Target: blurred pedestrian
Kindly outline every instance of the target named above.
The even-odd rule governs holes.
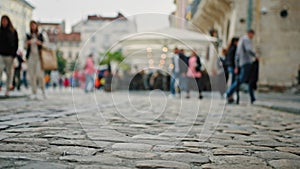
[[[50,74],[51,84],[54,90],[55,88],[56,90],[56,86],[57,88],[59,84],[59,77],[60,79],[59,71],[57,70],[52,70]]]
[[[192,54],[189,58],[188,62],[188,66],[189,64],[187,73],[188,81],[187,94],[186,98],[190,98],[190,90],[195,89],[197,89],[199,94],[199,99],[201,99],[203,98],[202,93],[202,88],[200,78],[202,77],[201,70],[201,62],[199,57],[194,50],[193,52],[192,50]]]
[[[28,88],[27,75],[27,61],[25,60],[22,64],[22,80],[21,80],[23,85],[24,85],[26,89]]]
[[[22,63],[24,62],[23,58],[23,54],[21,50],[17,51],[17,54],[15,58],[14,59],[14,68],[13,83],[13,88],[17,88],[18,91],[20,91],[21,81],[21,77]]]
[[[1,18],[0,37],[0,81],[2,81],[2,73],[5,67],[7,76],[6,83],[6,89],[5,96],[9,96],[9,91],[11,86],[13,74],[13,60],[16,55],[16,54],[18,47],[18,35],[10,19],[7,15],[3,15]],[[0,89],[1,91],[1,87],[0,85]]]
[[[26,38],[25,46],[27,50],[26,57],[28,61],[28,71],[30,79],[30,82],[32,90],[32,94],[30,98],[33,99],[37,99],[37,85],[41,88],[44,99],[46,97],[45,92],[44,72],[41,67],[40,57],[41,53],[41,50],[45,41],[44,35],[41,33],[39,31],[37,22],[31,20],[30,25],[30,33],[26,34],[27,40]]]
[[[85,92],[87,93],[93,90],[94,86],[94,76],[93,78],[95,71],[96,73],[96,67],[95,69],[93,58],[93,54],[90,54],[86,60],[84,69],[85,77]]]
[[[186,75],[188,67],[188,58],[185,56],[184,51],[183,49],[178,50],[180,49],[175,48],[174,50],[173,63],[174,67],[172,72],[170,89],[171,91],[171,97],[174,97],[176,93],[176,89],[178,90],[178,94],[180,95],[182,90],[183,91],[186,90]]]
[[[229,75],[230,83],[227,83],[231,85],[232,85],[232,84],[235,80],[235,75],[234,71],[235,65],[235,56],[238,43],[239,39],[238,37],[233,37],[235,38],[232,38],[227,50],[226,61],[227,70]]]
[[[238,89],[241,83],[248,82],[251,74],[252,64],[255,60],[255,58],[257,59],[256,55],[252,48],[251,40],[253,39],[255,34],[254,30],[249,30],[246,35],[243,36],[239,41],[236,52],[235,61],[235,69],[234,71],[236,74],[239,73],[239,75],[231,86],[227,89],[226,94],[228,101],[228,103],[232,103],[234,101],[232,96],[236,89]],[[250,97],[251,104],[253,104],[256,99],[254,95],[254,91],[253,87],[254,86],[249,83],[248,85],[248,89]]]

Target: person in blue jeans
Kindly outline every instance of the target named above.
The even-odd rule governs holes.
[[[184,50],[182,49],[180,50],[177,48],[174,49],[174,54],[172,59],[174,67],[172,71],[172,73],[170,87],[171,94],[170,97],[175,97],[176,91],[176,87],[179,86],[179,90],[178,93],[180,94],[181,91],[186,90],[186,74],[188,65],[187,64],[187,58],[184,54]]]
[[[250,77],[251,71],[252,62],[256,59],[256,55],[252,48],[251,40],[252,40],[255,34],[254,30],[250,29],[247,33],[247,35],[244,35],[239,41],[237,48],[235,59],[235,66],[234,73],[237,74],[238,72],[238,67],[240,67],[239,75],[235,80],[233,84],[227,89],[226,94],[228,102],[229,103],[233,103],[234,101],[232,96],[235,91],[239,88],[239,85],[245,82],[248,82]],[[252,86],[248,83],[250,99],[251,99],[251,104],[253,104],[256,99],[254,94],[254,90]]]
[[[225,61],[226,63],[228,73],[230,76],[231,82],[230,86],[231,85],[234,83],[235,79],[235,75],[234,71],[235,65],[235,56],[238,43],[239,39],[238,37],[234,37],[231,39],[231,43],[230,43],[228,48],[227,51],[229,52],[227,52]]]

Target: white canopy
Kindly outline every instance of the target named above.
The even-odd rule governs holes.
[[[184,45],[192,47],[195,46],[201,46],[206,45],[212,42],[216,41],[216,39],[207,35],[196,32],[183,29],[172,28],[168,27],[170,28],[166,28],[154,31],[150,31],[133,34],[127,35],[122,38],[120,42],[122,46],[141,45],[154,45],[167,46]]]

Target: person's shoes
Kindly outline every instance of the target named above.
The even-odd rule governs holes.
[[[175,95],[174,94],[171,94],[167,97],[171,99],[175,98]]]
[[[199,98],[200,100],[204,98],[203,97],[202,95],[199,95]]]
[[[188,95],[184,98],[189,99],[191,97]]]
[[[14,86],[10,86],[9,90],[12,91],[14,90]]]
[[[227,98],[227,103],[230,104],[234,103],[234,99],[232,97],[228,97],[230,98]]]
[[[253,105],[256,100],[257,99],[252,99],[251,101],[251,105]]]
[[[9,92],[7,90],[5,93],[5,97],[9,97]]]
[[[33,100],[38,100],[38,98],[36,94],[34,94],[30,96],[30,99]]]

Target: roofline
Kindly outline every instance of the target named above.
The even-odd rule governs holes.
[[[22,2],[26,5],[33,9],[35,9],[35,7],[30,3],[25,0],[21,0],[21,2]]]

